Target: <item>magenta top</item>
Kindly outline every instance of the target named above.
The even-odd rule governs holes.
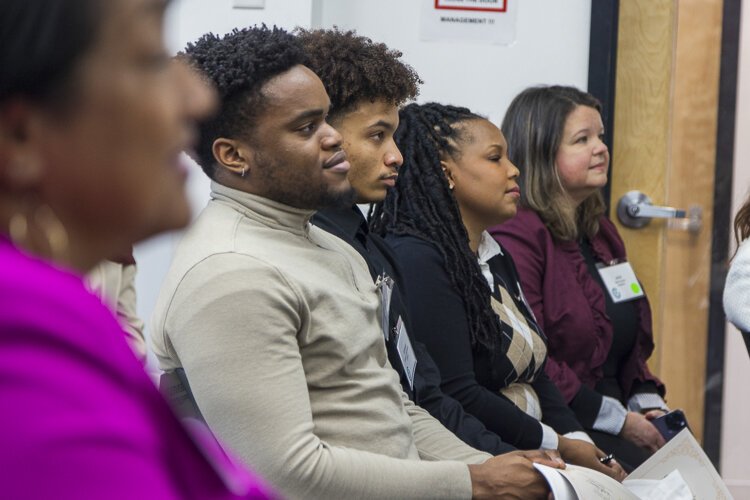
[[[20,252],[0,234],[0,443],[0,497],[18,499],[135,499],[142,498],[165,499],[202,499],[273,498],[268,487],[223,452],[203,425],[187,431],[161,397],[126,343],[125,336],[112,313],[85,289],[80,276]]]

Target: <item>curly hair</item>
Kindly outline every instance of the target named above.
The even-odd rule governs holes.
[[[519,182],[523,193],[521,204],[537,212],[555,238],[562,241],[573,240],[584,235],[591,238],[599,231],[599,219],[605,212],[606,207],[600,190],[596,191],[573,210],[556,168],[556,157],[561,143],[567,117],[579,106],[587,106],[601,112],[601,106],[598,100],[590,94],[568,86],[539,86],[527,88],[514,98],[507,110],[501,128],[507,140],[509,158],[521,171]]]
[[[297,65],[308,65],[308,59],[297,38],[279,27],[269,28],[264,24],[248,28],[236,29],[222,37],[211,33],[204,35],[194,43],[190,43],[181,55],[208,78],[217,89],[220,101],[220,109],[214,117],[200,124],[199,139],[197,150],[198,161],[205,173],[211,178],[215,176],[216,165],[212,150],[213,143],[217,137],[234,137],[251,138],[255,125],[254,121],[264,110],[265,99],[261,91],[262,87],[271,79]]]
[[[462,145],[472,140],[462,125],[469,121],[486,119],[465,108],[435,103],[409,104],[400,111],[400,124],[395,135],[395,140],[404,157],[396,186],[389,191],[384,201],[375,207],[370,222],[373,232],[380,234],[411,235],[433,243],[442,254],[451,283],[461,296],[470,322],[470,334],[473,347],[483,346],[494,354],[500,345],[498,341],[504,337],[498,320],[490,305],[491,290],[483,276],[476,257],[469,247],[469,237],[461,218],[459,208],[441,166],[441,159],[447,157],[460,158]]]
[[[357,35],[355,31],[341,31],[337,28],[326,30],[306,30],[298,28],[296,33],[309,57],[309,67],[321,78],[331,101],[329,117],[334,118],[353,109],[361,101],[382,99],[396,106],[418,97],[419,85],[423,83],[413,68],[400,60],[402,52],[390,49],[384,43],[375,43],[369,38]]]

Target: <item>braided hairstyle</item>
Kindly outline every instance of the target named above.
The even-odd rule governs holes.
[[[379,234],[411,235],[433,243],[442,254],[451,283],[461,296],[469,318],[472,347],[484,346],[493,354],[499,345],[497,340],[503,338],[498,320],[490,305],[490,288],[482,274],[476,257],[469,247],[469,237],[461,218],[459,208],[440,164],[441,158],[460,158],[462,144],[472,139],[463,126],[466,122],[486,119],[465,108],[435,103],[409,104],[400,110],[400,124],[395,134],[395,140],[404,157],[396,186],[389,191],[384,201],[376,205],[370,217],[372,231]]]

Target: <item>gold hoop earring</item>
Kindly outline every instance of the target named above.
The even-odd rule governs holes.
[[[17,246],[25,246],[25,243],[28,237],[28,221],[26,215],[17,211],[11,216],[8,227],[11,240]]]
[[[49,250],[50,256],[55,260],[59,260],[67,255],[69,243],[69,240],[67,231],[62,223],[50,207],[46,205],[42,205],[36,210],[35,217],[35,221],[39,226],[41,232],[44,236]]]

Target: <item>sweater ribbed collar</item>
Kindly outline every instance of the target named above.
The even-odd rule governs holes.
[[[294,233],[302,235],[306,234],[309,228],[309,221],[315,211],[313,210],[296,208],[256,195],[233,189],[213,181],[211,181],[211,199],[224,202],[247,217],[270,227],[288,230]]]

